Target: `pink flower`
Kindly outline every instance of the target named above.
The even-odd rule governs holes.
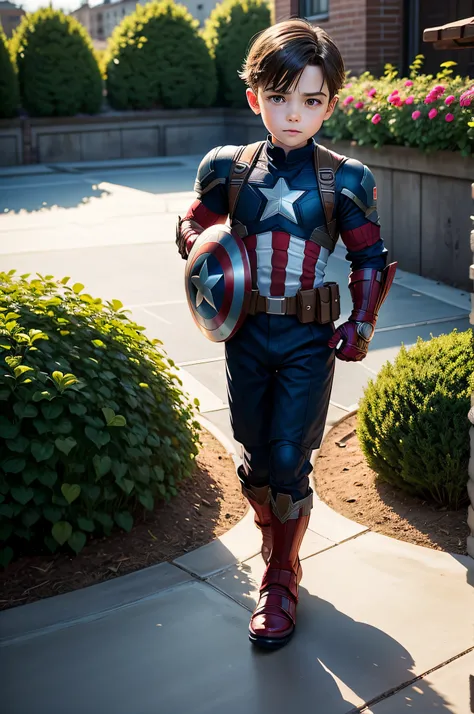
[[[438,110],[434,108],[433,108],[429,111],[428,116],[430,120],[434,119],[437,115],[438,114]]]
[[[419,119],[421,116],[421,112],[419,110],[415,110],[412,114],[412,119],[415,120]]]
[[[454,102],[455,100],[455,96],[453,95],[449,95],[445,100],[445,104],[448,106]]]
[[[354,101],[354,97],[351,95],[344,100],[343,105],[346,106],[347,106]]]
[[[445,120],[448,122],[452,122],[454,119],[455,118],[453,114],[451,113],[447,113],[445,117]]]
[[[431,91],[426,97],[424,101],[425,104],[429,104],[434,103],[435,100],[436,102],[437,97]]]
[[[398,93],[398,90],[393,90],[390,95],[392,97],[396,95],[398,95],[399,91]]]
[[[353,86],[352,83],[349,83],[345,85],[345,88],[351,88]]]
[[[406,81],[404,86],[409,87],[413,86],[414,82],[410,80],[408,80]]]
[[[382,119],[381,115],[378,113],[377,113],[372,117],[371,122],[374,124],[378,124]]]
[[[370,97],[374,97],[376,94],[376,90],[374,87],[367,92],[367,95]]]
[[[362,109],[364,107],[364,103],[362,101],[359,101],[353,106],[357,109]]]
[[[470,88],[472,89],[468,90],[461,95],[460,100],[460,106],[465,107],[470,106],[471,102],[471,99],[474,94],[474,88]]]
[[[409,105],[413,104],[414,100],[414,98],[411,94],[410,96],[406,98],[405,103],[405,104]]]
[[[431,90],[439,96],[441,96],[445,91],[445,87],[441,85],[437,85]]]

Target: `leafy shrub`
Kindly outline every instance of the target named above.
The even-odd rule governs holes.
[[[360,145],[372,145],[379,147],[385,144],[393,144],[418,148],[426,152],[442,150],[459,150],[463,156],[471,154],[474,149],[474,124],[470,107],[471,99],[474,95],[471,79],[452,75],[455,62],[444,62],[436,77],[420,74],[424,56],[418,55],[410,68],[410,78],[399,78],[397,70],[388,63],[384,76],[376,80],[368,71],[359,77],[348,77],[348,82],[339,94],[340,98],[334,114],[324,125],[324,133],[335,141],[353,139]]]
[[[90,38],[84,27],[73,16],[67,16],[61,11],[46,7],[32,14],[26,13],[9,43],[13,59],[17,66],[22,103],[31,116],[68,116],[80,113],[96,113],[100,110],[102,98],[102,81]]]
[[[198,23],[183,5],[178,5],[170,0],[152,2],[144,6],[138,5],[135,12],[125,18],[115,29],[110,39],[107,51],[107,87],[109,103],[116,109],[150,109],[156,107],[174,108],[207,107],[213,104],[216,93],[216,80],[215,67],[204,42],[197,32]]]
[[[386,362],[375,380],[370,380],[359,406],[357,434],[368,464],[382,480],[411,493],[427,498],[450,508],[457,508],[467,502],[467,491],[469,448],[469,422],[467,416],[470,408],[471,382],[474,365],[473,335],[471,330],[460,333],[454,332],[424,341],[419,337],[416,344],[408,350],[403,345],[393,364]]]
[[[266,0],[225,0],[215,6],[205,24],[203,35],[211,54],[215,58],[218,81],[218,106],[248,107],[245,93],[245,87],[237,72],[241,69],[252,38],[258,33],[270,26],[271,18],[270,8]]]
[[[182,383],[169,369],[174,363],[167,358],[158,340],[149,340],[143,333],[144,328],[131,321],[119,300],[105,303],[82,292],[84,285],[67,286],[68,278],[55,282],[52,276],[38,276],[28,281],[28,274],[15,279],[13,271],[0,276],[0,542],[8,544],[0,554],[0,562],[5,566],[17,551],[39,552],[46,545],[52,552],[67,542],[76,553],[82,549],[89,534],[110,535],[114,523],[128,532],[133,524],[132,510],[140,505],[152,511],[155,498],[168,499],[177,493],[177,484],[192,472],[199,439],[198,422],[192,420],[192,408],[175,382]]]
[[[7,118],[16,116],[19,104],[19,91],[17,78],[7,47],[7,39],[0,24],[0,118]]]

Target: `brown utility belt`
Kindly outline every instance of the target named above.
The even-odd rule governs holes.
[[[327,282],[320,287],[307,290],[300,290],[295,296],[287,297],[264,297],[256,290],[252,290],[250,302],[249,314],[254,315],[262,312],[275,315],[296,315],[301,323],[315,322],[320,324],[324,324],[335,321],[340,317],[340,304],[339,285],[334,282]]]

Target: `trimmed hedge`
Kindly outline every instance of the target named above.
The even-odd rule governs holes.
[[[112,34],[107,50],[107,88],[109,104],[116,109],[188,108],[193,107],[210,107],[214,102],[217,88],[215,67],[204,42],[197,32],[198,23],[183,5],[176,4],[170,0],[153,2],[143,6],[137,5],[136,12],[124,18]]]
[[[0,24],[0,118],[8,118],[16,116],[19,106],[19,90],[18,81],[7,47],[7,39]]]
[[[199,423],[193,420],[193,409],[178,386],[181,382],[170,369],[174,363],[167,358],[158,340],[150,340],[143,334],[144,328],[131,321],[119,300],[104,302],[83,292],[83,284],[67,285],[69,277],[57,282],[50,276],[15,278],[14,272],[0,274],[0,543],[0,564],[6,566],[16,553],[40,553],[46,546],[51,552],[66,544],[78,554],[90,535],[109,535],[115,525],[129,532],[133,524],[132,510],[140,505],[152,511],[156,499],[169,499],[177,494],[178,483],[193,472],[199,441]]]
[[[22,105],[31,116],[70,116],[80,113],[94,114],[100,111],[102,100],[102,80],[90,37],[84,27],[73,16],[67,16],[61,11],[47,7],[39,10],[33,14],[27,13],[16,30],[10,43],[10,50],[18,71]]]
[[[218,105],[239,108],[248,107],[245,91],[245,86],[238,74],[241,69],[253,37],[271,25],[271,10],[266,0],[224,0],[213,9],[205,24],[203,35],[210,52],[216,63],[218,83]]]
[[[403,344],[393,364],[387,361],[375,380],[370,380],[359,406],[357,435],[368,464],[382,480],[405,491],[433,501],[449,508],[458,508],[467,503],[468,462],[470,454],[469,432],[470,424],[468,417],[474,368],[474,346],[472,329],[459,334],[456,329],[451,333],[424,341],[419,336],[416,345],[407,350]]]

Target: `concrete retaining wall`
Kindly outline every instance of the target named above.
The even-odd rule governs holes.
[[[471,292],[471,283],[468,270],[472,256],[467,237],[471,228],[471,183],[474,178],[474,159],[462,157],[455,152],[438,152],[430,156],[412,148],[388,146],[379,149],[358,146],[350,141],[326,145],[337,152],[360,160],[372,170],[376,179],[378,191],[378,206],[384,242],[389,251],[389,259],[398,261],[400,269],[432,279]]]
[[[205,110],[154,111],[146,112],[112,112],[96,116],[10,120],[0,121],[0,165],[69,162],[193,154],[204,154],[216,145],[229,143],[242,144],[265,138],[266,133],[260,118],[245,110],[216,109]]]

